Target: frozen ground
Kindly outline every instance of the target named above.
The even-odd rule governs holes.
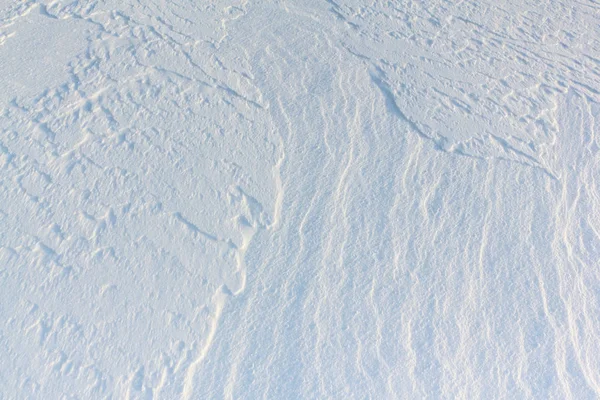
[[[362,0],[208,0],[0,0],[0,399],[525,399],[597,399],[600,391],[600,6],[597,0],[366,1]]]

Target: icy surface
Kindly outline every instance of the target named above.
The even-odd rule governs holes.
[[[600,395],[600,5],[597,0],[410,1],[318,0],[280,1],[0,0],[0,399],[256,399],[501,399],[597,399]]]

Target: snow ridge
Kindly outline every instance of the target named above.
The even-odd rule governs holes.
[[[598,122],[600,118],[600,6],[596,1],[530,0],[475,1],[251,0],[234,1],[28,0],[0,3],[0,354],[0,399],[99,398],[360,398],[542,398],[591,399],[600,396],[599,323],[600,207]]]

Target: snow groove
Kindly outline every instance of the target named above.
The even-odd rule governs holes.
[[[598,133],[600,117],[600,6],[595,2],[512,0],[493,1],[219,0],[209,2],[113,0],[26,0],[0,3],[0,354],[0,398],[187,398],[341,398],[529,398],[592,399],[600,396],[600,294],[600,172]]]

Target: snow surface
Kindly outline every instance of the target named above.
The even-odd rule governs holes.
[[[599,0],[397,0],[393,1],[337,0],[0,0],[0,399],[179,399],[597,399],[600,395],[600,6]]]

